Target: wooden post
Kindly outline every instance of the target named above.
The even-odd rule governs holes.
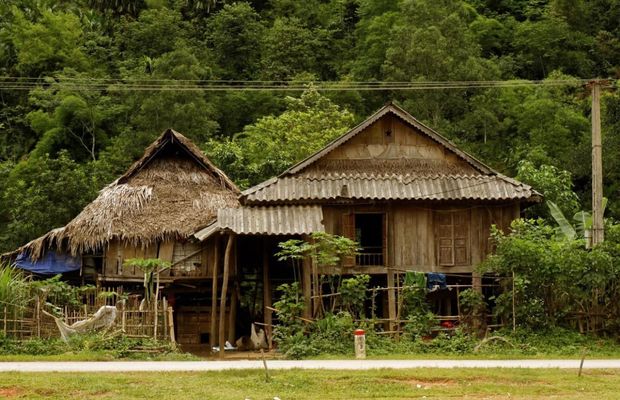
[[[40,304],[40,300],[38,296],[36,298],[36,325],[37,337],[39,337],[40,339],[41,333],[41,323]]]
[[[594,81],[591,86],[592,92],[592,218],[592,247],[604,241],[603,208],[602,210],[603,192],[602,154],[601,131],[600,98],[600,91],[601,89],[600,82]]]
[[[173,318],[173,309],[172,307],[168,307],[167,311],[168,317],[168,326],[169,330],[170,340],[173,344],[177,344],[176,343]]]
[[[269,265],[269,255],[267,245],[267,240],[263,238],[263,310],[265,329],[270,351],[272,348],[272,321],[273,321],[271,308],[272,306],[272,289],[269,274],[270,276]]]
[[[213,347],[218,343],[217,338],[217,296],[218,290],[219,256],[219,246],[220,242],[219,237],[214,238],[214,254],[212,276],[212,293],[211,310],[210,333],[210,346]]]
[[[231,344],[235,343],[236,337],[235,339],[236,333],[236,323],[237,309],[239,294],[239,287],[236,281],[232,289],[231,295],[230,306],[229,318],[228,323],[228,340]]]
[[[311,319],[312,317],[313,306],[312,291],[312,281],[311,266],[308,261],[304,260],[302,265],[303,275],[302,288],[304,300],[304,306],[303,317],[307,319]]]
[[[126,333],[126,306],[125,301],[122,301],[121,306],[121,329],[123,333]]]
[[[516,315],[515,286],[515,274],[513,269],[512,274],[512,318],[513,332],[517,331],[516,330]]]
[[[159,275],[160,271],[156,269],[156,287],[154,303],[153,309],[154,313],[153,320],[153,337],[156,341],[157,340],[158,326],[157,328],[158,322],[158,302],[159,290],[160,280]]]
[[[231,262],[233,243],[235,239],[234,233],[230,232],[228,237],[224,259],[224,267],[222,287],[222,291],[220,301],[219,326],[219,354],[220,358],[223,358],[225,353],[225,343],[226,339],[225,332],[225,314],[229,275],[231,267]]]
[[[388,297],[388,311],[389,327],[389,331],[395,331],[396,309],[396,301],[395,284],[394,273],[388,266],[387,271],[387,275]]]
[[[162,297],[162,304],[163,324],[163,330],[162,328],[164,339],[167,339],[168,331],[167,329],[168,325],[167,316],[167,312],[168,306],[166,297]]]

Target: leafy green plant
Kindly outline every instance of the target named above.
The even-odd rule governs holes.
[[[274,303],[274,306],[279,323],[275,330],[276,338],[285,338],[299,332],[303,331],[303,324],[300,318],[305,307],[304,300],[300,293],[299,282],[292,282],[294,283],[281,285],[276,289],[282,293],[279,300]]]
[[[363,314],[364,310],[365,302],[367,298],[367,287],[370,281],[370,276],[366,274],[362,274],[360,275],[356,275],[350,278],[343,279],[339,288],[340,296],[343,306],[353,315],[359,317]]]
[[[487,309],[486,302],[481,292],[473,289],[466,289],[459,294],[459,299],[461,310],[461,317],[466,329],[469,333],[473,333],[475,327],[484,323]]]
[[[304,240],[294,239],[279,243],[280,250],[276,255],[280,261],[291,260],[302,260],[308,256],[316,266],[328,266],[333,267],[338,265],[344,258],[356,255],[358,250],[358,244],[354,241],[348,238],[323,232],[312,232],[308,241]]]
[[[155,284],[161,272],[171,267],[171,263],[156,258],[154,259],[142,259],[134,258],[134,259],[126,259],[124,265],[131,267],[136,267],[141,269],[144,273],[143,285],[145,289],[144,294],[145,303],[149,304],[152,302],[155,295]]]

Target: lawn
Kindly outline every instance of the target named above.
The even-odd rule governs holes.
[[[271,383],[265,382],[264,372],[257,370],[191,373],[0,373],[0,398],[99,399],[192,399],[245,400],[272,399],[276,396],[283,400],[292,399],[404,399],[417,398],[438,399],[449,398],[492,399],[617,399],[620,392],[620,370],[599,370],[585,371],[583,377],[578,377],[576,370],[495,369],[417,369],[409,370],[336,371],[306,370],[273,371]]]

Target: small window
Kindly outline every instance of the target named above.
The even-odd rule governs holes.
[[[354,265],[363,266],[381,266],[385,265],[385,222],[383,213],[352,213],[343,215],[343,236],[353,239],[358,243],[360,247],[359,253],[353,261],[353,257],[344,260],[344,266],[350,266]]]
[[[468,211],[459,210],[455,211],[437,211],[435,214],[435,224],[437,255],[437,264],[444,266],[455,266],[470,265],[469,256],[470,258],[469,239],[469,215]]]

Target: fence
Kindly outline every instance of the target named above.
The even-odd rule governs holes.
[[[9,303],[0,303],[2,331],[5,337],[23,340],[33,338],[49,338],[60,337],[60,333],[54,318],[45,314],[43,310],[58,316],[68,325],[90,318],[98,311],[101,306],[114,306],[118,309],[113,328],[121,331],[126,337],[141,338],[152,338],[160,340],[175,342],[173,318],[173,308],[169,307],[165,297],[153,302],[148,309],[141,308],[138,296],[131,296],[123,302],[115,300],[121,296],[98,296],[103,291],[99,290],[93,295],[86,295],[82,305],[66,306],[61,309],[52,310],[51,306],[38,298],[34,298],[25,305]]]

